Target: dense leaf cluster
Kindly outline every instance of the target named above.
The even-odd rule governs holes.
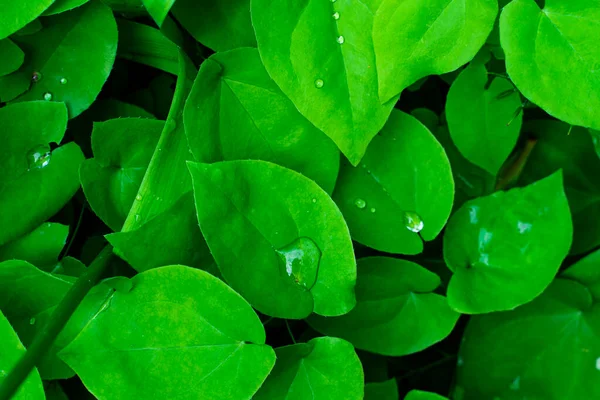
[[[0,0],[0,400],[129,399],[178,399],[477,400],[580,400],[600,397],[600,2],[591,0]]]

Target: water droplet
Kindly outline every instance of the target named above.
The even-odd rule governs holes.
[[[336,11],[333,15],[333,17],[335,20],[339,20],[340,16],[341,15],[337,12]]]
[[[337,39],[337,43],[339,44],[343,44],[345,40],[343,36],[340,35]]]
[[[60,79],[60,83],[63,85],[67,84],[67,82],[68,82],[66,78],[64,78],[64,77]]]
[[[331,0],[331,3],[335,3],[337,1],[335,0]]]
[[[4,370],[0,370],[0,377],[3,377],[7,375],[6,371]]]
[[[464,359],[462,357],[458,357],[457,362],[457,366],[463,366],[464,364]]]
[[[139,194],[136,195],[136,200],[139,201],[141,201],[142,200],[142,196]]]
[[[512,390],[516,391],[520,389],[520,376],[517,376],[510,385],[509,388]]]
[[[316,281],[321,255],[320,250],[314,241],[306,237],[300,237],[287,245],[276,250],[282,262],[283,269],[286,275],[293,279],[293,282],[310,290]]]
[[[523,222],[519,220],[517,226],[518,224],[519,233],[522,234],[529,232],[532,227],[532,224]]]
[[[323,87],[324,85],[324,81],[322,79],[319,79],[315,80],[315,87],[319,89]]]
[[[599,370],[600,370],[600,357],[596,359],[596,369]]]
[[[358,207],[360,209],[364,209],[366,207],[366,203],[365,200],[359,198],[357,199],[356,199],[354,203],[356,207]]]
[[[44,100],[48,101],[52,100],[53,96],[51,93],[47,92],[43,95]]]
[[[316,203],[317,201],[316,197],[315,199],[314,197],[312,200],[313,203]]]
[[[420,216],[417,213],[413,212],[405,212],[404,215],[405,227],[412,232],[417,233],[421,232],[424,227],[424,223]]]
[[[477,224],[478,222],[478,217],[479,207],[477,206],[470,206],[468,209],[469,213],[469,217],[471,225],[472,224]]]
[[[31,318],[29,322],[31,324],[29,325],[34,325],[36,321],[36,320],[35,318]]]
[[[139,221],[140,217],[140,215],[138,214],[135,215],[135,220],[136,222]]]
[[[32,73],[31,81],[35,83],[40,81],[42,77],[41,73],[36,71]]]
[[[28,169],[40,169],[46,167],[50,163],[51,157],[51,153],[50,149],[48,145],[41,145],[35,147],[28,152],[27,157]]]
[[[376,209],[375,208],[371,208],[370,211],[371,213],[375,213],[376,211]]]

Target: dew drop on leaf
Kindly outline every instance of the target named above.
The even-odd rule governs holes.
[[[29,322],[31,324],[29,325],[34,325],[36,321],[36,320],[35,318],[31,318]]]
[[[413,212],[405,212],[404,216],[405,224],[406,228],[411,231],[417,233],[419,233],[424,227],[424,223],[421,218],[417,213]]]
[[[375,213],[376,211],[376,209],[375,208],[371,208],[370,211],[371,213]]]
[[[40,81],[42,77],[41,73],[36,71],[32,73],[31,81],[35,83]]]
[[[324,81],[322,79],[319,79],[315,80],[315,87],[319,89],[323,87],[324,85]]]
[[[600,370],[600,358],[599,356],[596,360],[596,369],[599,370]]]
[[[339,44],[343,44],[345,40],[343,36],[340,35],[337,39],[337,43]]]
[[[340,16],[339,12],[335,12],[333,15],[333,17],[335,20],[339,20]]]
[[[48,101],[52,100],[53,96],[51,93],[47,92],[43,95],[44,100]]]
[[[276,250],[281,259],[284,273],[288,276],[293,279],[295,283],[309,290],[316,282],[321,255],[321,251],[312,239],[305,237],[300,237],[287,245]]]
[[[516,391],[520,389],[520,376],[517,376],[510,385],[509,388],[512,390]]]
[[[360,209],[364,209],[366,207],[366,203],[365,200],[359,198],[355,200],[355,201],[354,205]]]
[[[50,149],[48,145],[39,145],[30,150],[27,155],[28,170],[35,169],[40,169],[45,167],[50,164],[51,157],[51,153]]]
[[[142,199],[142,197],[139,193],[137,196],[136,194],[136,199],[137,201],[141,201]]]
[[[67,84],[67,82],[68,82],[66,78],[64,78],[64,77],[60,79],[60,83],[63,85]]]

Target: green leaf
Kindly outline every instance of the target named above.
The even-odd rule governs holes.
[[[391,379],[386,381],[378,383],[367,383],[365,386],[365,400],[399,400],[398,387],[396,379]]]
[[[534,0],[514,0],[504,8],[500,20],[500,36],[502,47],[506,55],[506,65],[509,75],[524,96],[551,115],[570,124],[600,129],[600,47],[598,47],[598,38],[600,34],[600,6],[594,0],[572,0],[567,2],[559,0],[546,0],[542,10]]]
[[[600,245],[600,224],[590,223],[591,220],[596,221],[600,218],[600,179],[598,175],[600,168],[600,160],[596,154],[593,141],[588,130],[580,128],[572,128],[568,125],[557,121],[541,120],[528,122],[524,129],[536,138],[537,142],[521,175],[521,184],[527,184],[543,178],[551,174],[557,170],[562,168],[565,185],[565,190],[573,217],[574,231],[573,245],[570,253],[580,254],[588,251]]]
[[[0,261],[15,259],[24,260],[35,265],[50,267],[56,264],[59,255],[66,243],[66,240],[69,233],[69,227],[56,223],[44,223],[25,236],[19,238],[0,247]]]
[[[269,0],[252,0],[251,5],[252,19],[262,60],[270,76],[307,119],[332,139],[353,165],[357,165],[364,154],[370,141],[384,125],[398,97],[381,105],[377,91],[377,69],[372,37],[373,21],[379,1],[374,0],[362,1],[357,0],[332,2],[326,1],[293,0],[282,2],[273,2]]]
[[[77,144],[69,143],[50,151],[49,143],[59,143],[63,137],[67,121],[67,111],[64,104],[43,102],[28,102],[8,106],[0,109],[0,127],[2,125],[0,153],[0,169],[2,173],[0,180],[0,209],[5,211],[0,214],[0,246],[30,232],[61,209],[79,188],[78,171],[83,155]]]
[[[356,291],[357,301],[356,307],[346,315],[335,318],[326,318],[312,315],[307,321],[313,328],[324,334],[343,338],[349,341],[359,349],[390,356],[402,356],[420,351],[440,341],[450,334],[460,315],[449,308],[446,298],[433,292],[441,283],[437,275],[410,261],[383,257],[369,257],[359,259]]]
[[[11,101],[29,89],[31,82],[31,74],[20,71],[4,76],[0,76],[0,102],[7,102]]]
[[[119,231],[123,225],[135,198],[164,126],[164,121],[135,118],[119,118],[101,122],[95,123],[92,135],[92,146],[95,158],[84,161],[80,169],[80,178],[85,195],[93,211],[114,231]]]
[[[24,53],[14,42],[9,39],[2,39],[0,42],[0,54],[2,54],[2,58],[0,61],[0,77],[11,73],[17,70],[23,64],[24,60]]]
[[[449,399],[445,397],[434,393],[417,390],[413,390],[409,392],[405,398],[405,400],[447,400]]]
[[[314,180],[329,193],[333,190],[339,167],[339,152],[333,143],[298,112],[267,74],[256,49],[244,48],[216,54],[203,63],[186,104],[184,115],[186,133],[195,161],[210,162],[246,159],[259,159],[272,162],[297,171]]]
[[[379,0],[380,5],[375,16],[373,24],[373,43],[377,60],[377,72],[379,80],[379,96],[382,103],[387,102],[406,88],[425,76],[451,72],[473,59],[486,40],[492,29],[498,10],[497,0],[419,0],[413,1]]]
[[[250,0],[229,0],[213,1],[207,0],[201,1],[201,7],[197,0],[177,0],[172,10],[175,17],[184,28],[198,41],[215,51],[220,52],[242,47],[256,47],[256,40],[250,17]]]
[[[465,392],[464,400],[487,398],[534,399],[553,400],[599,398],[600,388],[597,379],[600,367],[600,313],[597,306],[600,295],[600,252],[595,252],[577,263],[566,271],[540,296],[532,302],[513,311],[472,317],[467,327],[460,350],[457,383]]]
[[[17,101],[48,100],[65,102],[69,111],[69,117],[73,118],[89,107],[96,98],[110,73],[115,58],[117,45],[117,28],[111,10],[99,0],[94,0],[87,4],[65,13],[43,19],[44,28],[35,34],[13,38],[27,55],[25,63],[19,70],[28,73],[37,72],[38,79],[25,94],[18,98]]]
[[[450,164],[443,149],[429,130],[413,117],[400,111],[394,111],[384,129],[372,141],[359,167],[353,167],[348,162],[343,162],[333,198],[340,208],[350,228],[353,239],[364,245],[386,252],[404,254],[417,254],[423,251],[423,240],[429,241],[434,239],[441,231],[450,215],[454,193],[454,186]]]
[[[307,343],[300,343],[275,349],[277,361],[273,370],[259,391],[252,399],[258,400],[299,399],[318,398],[336,400],[362,400],[364,392],[364,379],[362,367],[352,345],[344,340],[330,337],[320,337],[311,340]]]
[[[487,70],[483,64],[471,64],[458,77],[451,86],[446,103],[446,113],[450,134],[454,143],[465,158],[495,176],[498,172],[516,144],[522,124],[521,101],[519,94],[507,80],[493,76],[489,87]],[[519,112],[516,118],[515,112]]]
[[[192,77],[195,73],[194,67],[184,54],[180,52],[178,81],[170,112],[132,206],[127,216],[121,232],[105,236],[114,247],[114,251],[138,271],[142,271],[172,263],[186,263],[193,267],[214,271],[211,256],[197,224],[192,196],[192,185],[189,173],[186,169],[185,161],[191,158],[184,132],[183,121],[183,110],[184,102],[192,86]]]
[[[270,316],[299,319],[307,316],[312,312],[329,316],[341,315],[351,310],[355,304],[354,288],[356,275],[355,261],[348,229],[340,212],[331,199],[315,182],[289,169],[265,161],[230,161],[211,164],[188,163],[192,175],[198,220],[203,234],[225,280],[258,310]]]
[[[159,30],[143,24],[123,19],[118,19],[117,23],[119,34],[119,44],[117,54],[118,57],[154,67],[175,75],[177,75],[179,69],[178,62],[178,50],[174,43],[165,37]]]
[[[86,3],[91,0],[56,0],[49,8],[44,11],[43,16],[48,16],[65,12],[71,10],[80,6]]]
[[[2,17],[0,20],[0,39],[4,39],[24,27],[35,19],[55,1],[53,0],[30,0],[24,1],[4,0],[0,0],[0,10],[2,10]]]
[[[0,383],[16,363],[25,353],[25,349],[8,321],[0,311]],[[35,369],[25,380],[11,399],[14,400],[44,400],[45,398],[42,382],[38,373]]]
[[[265,333],[259,318],[245,301],[221,281],[202,271],[182,266],[169,266],[146,271],[132,278],[133,288],[129,293],[114,292],[106,304],[75,339],[59,354],[78,374],[88,389],[99,399],[129,398],[160,399],[235,399],[250,398],[258,389],[275,363],[275,355],[272,349],[265,345]]]
[[[550,284],[568,253],[572,239],[572,224],[566,196],[563,189],[561,171],[526,187],[496,193],[467,202],[452,216],[444,234],[444,260],[453,273],[448,289],[448,298],[450,306],[459,312],[473,314],[509,310],[533,300]]]
[[[175,0],[141,0],[141,2],[147,11],[159,27],[162,25],[169,12],[171,8],[175,2]]]

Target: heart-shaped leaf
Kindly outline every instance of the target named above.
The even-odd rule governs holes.
[[[466,202],[450,219],[444,235],[444,260],[453,273],[448,289],[448,298],[450,306],[459,312],[473,314],[509,310],[533,300],[551,283],[568,252],[572,241],[572,224],[566,196],[563,189],[561,171],[526,187],[497,193]]]
[[[353,165],[357,165],[364,154],[370,141],[384,125],[395,103],[397,96],[383,104],[379,101],[377,71],[372,35],[373,29],[373,19],[380,1],[370,0],[321,1],[297,0],[276,3],[269,0],[252,0],[251,5],[252,21],[256,34],[260,55],[268,73],[304,116],[332,139]]]
[[[133,289],[127,293],[115,291],[86,327],[60,355],[78,374],[90,392],[100,399],[126,398],[165,399],[236,399],[249,398],[257,391],[275,363],[275,352],[265,344],[265,332],[259,319],[247,302],[218,279],[203,271],[182,266],[170,266],[153,269],[132,277]]]
[[[356,266],[349,232],[341,213],[329,196],[313,181],[292,170],[264,161],[230,161],[211,164],[188,163],[192,177],[199,225],[219,268],[227,282],[261,312],[276,317],[301,319],[313,312],[329,316],[345,314],[355,306],[354,288],[356,277]]]
[[[359,167],[352,167],[348,162],[343,163],[333,197],[340,208],[350,228],[353,239],[360,243],[381,251],[404,254],[419,254],[423,249],[423,240],[433,240],[441,231],[450,215],[454,193],[454,185],[450,164],[442,147],[428,129],[412,116],[395,110],[384,128],[373,140]]]
[[[301,343],[275,349],[277,361],[273,370],[259,391],[253,398],[257,400],[318,398],[336,400],[362,400],[364,391],[364,378],[361,363],[351,344],[342,339],[330,337],[320,337],[311,340],[307,343]]]
[[[346,339],[359,349],[390,356],[402,356],[420,351],[447,337],[458,320],[459,314],[450,309],[445,297],[432,292],[440,285],[440,277],[415,263],[398,259],[382,257],[369,257],[358,260],[358,276],[356,289],[357,303],[356,307],[346,315],[335,318],[312,316],[307,320],[312,327],[321,333]]]
[[[506,55],[506,67],[511,78],[524,96],[553,116],[570,124],[600,129],[600,48],[597,41],[600,36],[600,4],[592,0],[545,0],[545,5],[541,8],[535,0],[514,0],[504,8],[500,20],[500,36],[502,47]]]

